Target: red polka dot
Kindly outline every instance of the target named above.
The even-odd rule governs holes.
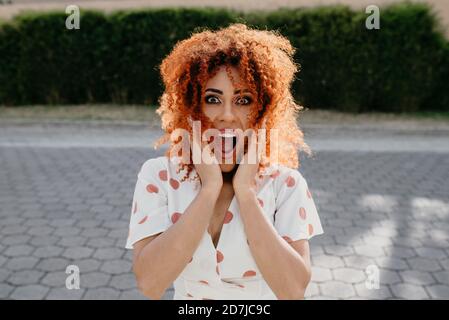
[[[299,210],[299,215],[302,220],[305,220],[306,218],[307,217],[305,208],[301,207]]]
[[[270,175],[271,178],[275,179],[276,178],[280,175],[280,172],[281,171],[277,170],[271,174]]]
[[[224,218],[224,223],[226,224],[230,222],[231,222],[232,218],[233,220],[233,216],[232,212],[228,211],[227,211]]]
[[[264,205],[264,203],[262,199],[258,198],[258,201],[262,208]]]
[[[146,187],[147,192],[152,193],[158,193],[158,187],[153,184],[148,184]]]
[[[312,224],[308,224],[308,230],[309,236],[313,234],[314,228],[313,230],[313,225]]]
[[[244,272],[243,277],[251,277],[256,275],[256,272],[252,270],[247,270],[249,271]]]
[[[208,285],[209,284],[208,281],[204,280],[200,280],[199,282],[203,284]]]
[[[143,224],[148,218],[148,216],[145,216],[142,220],[137,223],[139,224]]]
[[[286,178],[285,182],[287,185],[287,187],[293,187],[295,184],[295,179],[291,176],[290,176]]]
[[[312,195],[309,189],[308,188],[306,192],[309,199],[312,199]]]
[[[289,243],[294,241],[289,237],[287,236],[282,236],[282,237],[285,241]]]
[[[177,221],[181,216],[182,214],[178,212],[176,212],[172,214],[171,219],[171,220],[173,224],[177,222]]]
[[[176,190],[177,189],[179,188],[179,182],[176,180],[171,178],[169,184],[170,182],[171,187]]]
[[[161,170],[158,175],[159,175],[159,178],[163,181],[167,181],[167,170]]]
[[[222,254],[218,249],[216,253],[216,257],[217,263],[218,263],[222,262],[224,258],[223,254]]]
[[[137,202],[135,202],[134,205],[133,213],[134,215],[137,211]]]

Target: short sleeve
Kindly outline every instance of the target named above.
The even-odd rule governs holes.
[[[125,248],[129,249],[133,249],[133,244],[142,239],[164,231],[172,224],[168,215],[167,192],[163,183],[164,178],[167,174],[167,168],[161,158],[155,158],[146,161],[142,166],[140,171],[137,176],[137,181],[135,187],[130,217],[129,230],[129,234],[127,239]]]
[[[278,177],[278,191],[276,199],[276,210],[274,218],[274,227],[283,238],[289,242],[304,239],[308,240],[314,236],[324,233],[317,210],[306,180],[303,177],[297,170],[289,169]]]

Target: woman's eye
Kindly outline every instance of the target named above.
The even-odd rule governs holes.
[[[209,104],[216,104],[220,103],[220,100],[215,96],[206,96],[205,98],[205,102]]]
[[[251,104],[252,100],[250,97],[239,97],[241,98],[237,98],[236,103],[236,104],[243,105],[247,105]]]

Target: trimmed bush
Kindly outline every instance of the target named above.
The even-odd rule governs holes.
[[[177,41],[186,38],[193,32],[206,28],[214,30],[234,22],[244,22],[253,27],[279,31],[288,38],[297,49],[295,60],[302,66],[292,89],[297,100],[307,107],[356,112],[378,111],[387,112],[449,111],[449,44],[440,31],[438,22],[427,5],[404,3],[381,8],[380,30],[366,30],[365,25],[366,13],[354,11],[344,6],[334,6],[305,9],[282,9],[270,12],[256,12],[244,13],[221,9],[164,9],[115,12],[109,15],[92,11],[81,11],[81,27],[78,31],[65,29],[66,14],[62,12],[36,13],[24,14],[0,25],[0,104],[9,105],[40,104],[76,104],[87,103],[156,104],[163,88],[159,77],[158,66]]]

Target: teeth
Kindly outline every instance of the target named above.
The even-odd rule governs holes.
[[[224,138],[232,138],[236,137],[236,134],[232,133],[221,133],[220,132],[219,137]]]

